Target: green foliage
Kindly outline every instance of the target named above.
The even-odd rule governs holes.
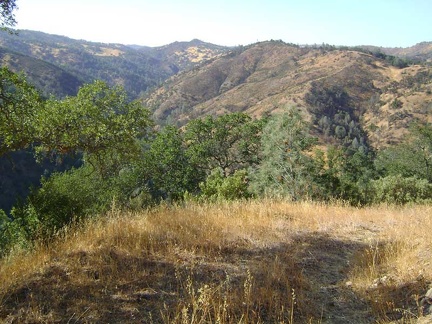
[[[12,32],[12,30],[8,28],[15,26],[16,23],[14,15],[14,11],[17,8],[15,0],[1,0],[0,3],[0,17],[1,29],[11,32]]]
[[[42,144],[38,147],[38,153],[65,154],[79,154],[84,153],[86,161],[96,167],[101,174],[105,176],[119,171],[121,165],[138,157],[140,153],[140,147],[137,139],[146,135],[151,124],[149,111],[145,109],[137,102],[129,102],[123,88],[111,88],[103,82],[97,81],[81,88],[76,97],[68,97],[61,101],[52,99],[46,103],[46,108],[39,112],[37,118],[37,131]]]
[[[315,152],[315,158],[317,169],[315,176],[315,182],[320,189],[317,198],[327,200],[334,199],[347,201],[354,205],[363,205],[370,202],[370,181],[377,176],[373,163],[373,154],[339,147],[329,146],[326,152],[319,151]]]
[[[262,152],[261,150],[262,160],[251,176],[251,186],[254,193],[258,195],[273,196],[281,196],[288,197],[295,200],[305,198],[312,195],[314,190],[313,177],[315,167],[313,159],[309,153],[312,147],[316,142],[316,138],[310,137],[308,125],[296,108],[290,108],[283,113],[278,115],[271,116],[268,122],[264,128],[261,140]]]
[[[377,177],[373,162],[374,156],[372,152],[366,153],[367,152],[358,151],[353,154],[349,151],[345,153],[340,176],[340,189],[338,197],[355,205],[363,205],[369,203],[370,189],[370,181]]]
[[[432,124],[428,123],[423,124],[415,124],[410,129],[411,131],[406,141],[398,145],[380,151],[375,162],[377,168],[383,176],[392,175],[401,175],[404,177],[416,177],[422,179],[426,179],[430,182],[432,182]]]
[[[128,205],[132,191],[137,187],[137,179],[132,169],[125,168],[120,174],[107,178],[95,171],[91,165],[87,164],[79,168],[53,174],[48,178],[43,178],[41,187],[33,189],[26,201],[12,209],[12,213],[14,226],[20,230],[24,229],[27,231],[25,237],[29,240],[49,237],[64,226],[76,221],[103,213],[110,209],[113,203],[118,207],[123,207]]]
[[[334,138],[344,147],[365,152],[369,151],[369,146],[366,134],[363,130],[359,122],[358,109],[354,108],[352,101],[350,97],[343,87],[337,85],[329,86],[324,86],[314,81],[311,91],[306,96],[306,101],[308,105],[308,109],[314,117],[313,122],[316,127],[325,137]]]
[[[6,250],[11,246],[9,234],[8,236],[7,232],[8,226],[10,222],[10,220],[2,209],[0,209],[0,257],[1,257],[3,253],[2,252]]]
[[[204,174],[194,166],[187,154],[183,139],[179,130],[172,126],[167,126],[156,134],[155,138],[149,143],[149,148],[144,152],[142,160],[139,164],[141,182],[146,183],[155,200],[165,199],[174,200],[181,199],[185,192],[193,193],[197,191],[199,182],[203,180]]]
[[[6,225],[9,220],[9,219],[6,214],[1,208],[0,210],[0,231],[2,231]]]
[[[40,237],[39,232],[39,221],[33,207],[31,206],[26,206],[19,209],[12,209],[12,219],[4,219],[3,223],[0,229],[0,257],[8,254],[14,249],[29,249],[33,244],[35,239]]]
[[[32,139],[35,143],[38,153],[58,155],[83,154],[85,166],[62,173],[55,173],[48,178],[43,178],[41,188],[33,190],[25,203],[12,209],[13,221],[8,225],[10,242],[21,241],[17,237],[24,238],[22,241],[28,242],[37,239],[50,237],[58,230],[76,220],[102,213],[110,207],[113,199],[126,206],[130,192],[136,188],[136,179],[132,177],[133,166],[143,154],[138,139],[148,134],[151,123],[148,110],[143,109],[137,102],[128,102],[123,90],[119,88],[111,88],[102,82],[96,82],[81,88],[76,97],[69,97],[59,101],[52,98],[40,109],[35,112],[36,116],[29,124],[33,126]]]
[[[224,177],[222,169],[214,169],[211,173],[207,178],[205,182],[200,183],[201,197],[211,200],[233,200],[247,198],[253,197],[252,196],[248,189],[248,175],[247,170],[243,169],[241,170],[237,170],[231,175]]]
[[[23,75],[16,74],[5,68],[0,68],[0,156],[6,153],[17,150],[27,148],[38,139],[35,135],[35,126],[36,114],[42,107],[42,101],[40,95],[33,86],[28,83]]]
[[[401,205],[409,203],[432,203],[432,184],[425,179],[420,179],[414,176],[412,177],[404,177],[401,175],[391,175],[373,181],[371,182],[373,190],[373,202],[378,204],[380,203],[397,204]]]
[[[64,226],[76,220],[105,211],[111,204],[116,195],[115,190],[109,181],[103,180],[98,173],[93,171],[90,167],[83,167],[76,169],[72,169],[62,173],[54,173],[51,177],[42,180],[42,185],[40,189],[34,189],[28,198],[26,204],[14,208],[12,213],[15,219],[27,220],[35,217],[38,221],[38,229],[33,233],[32,238],[37,238],[35,234],[46,236],[51,235]],[[31,209],[32,213],[27,212]]]
[[[233,113],[215,117],[209,116],[205,118],[191,121],[186,127],[185,136],[185,140],[187,144],[187,153],[193,163],[203,170],[209,172],[216,168],[222,169],[224,174],[228,175],[233,173],[237,170],[256,164],[258,161],[258,154],[260,147],[260,136],[262,128],[265,123],[265,119],[259,120],[254,120],[249,116],[243,113]]]
[[[327,116],[332,120],[336,114],[341,111],[349,112],[351,104],[350,103],[350,98],[348,94],[343,87],[337,85],[329,86],[327,87],[316,82],[314,82],[310,91],[306,95],[305,99],[307,104],[309,105],[308,109],[315,115],[317,115],[319,119],[323,116]]]

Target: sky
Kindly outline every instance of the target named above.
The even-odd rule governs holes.
[[[423,41],[432,41],[432,0],[215,0],[211,1],[197,0],[61,0],[15,0],[18,7],[14,15],[17,21],[16,29],[27,29],[89,41],[108,43],[133,44],[153,47],[166,45],[176,41],[187,41],[197,39],[214,44],[228,46],[247,45],[258,41],[275,40],[298,44],[325,44],[350,46],[361,45],[371,45],[387,47],[409,47]]]

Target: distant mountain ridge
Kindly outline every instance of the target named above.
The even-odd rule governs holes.
[[[394,48],[390,48],[374,46],[361,46],[373,51],[380,51],[386,54],[400,57],[405,58],[414,59],[426,62],[432,63],[432,42],[422,42],[415,45],[405,48],[398,47]]]
[[[326,123],[336,116],[328,116],[329,107],[336,105],[335,111],[349,111],[350,117],[366,131],[376,146],[398,140],[411,119],[431,119],[431,96],[432,74],[431,70],[432,42],[423,42],[405,49],[362,46],[352,48],[324,45],[300,46],[279,41],[268,41],[234,48],[215,45],[195,39],[189,42],[178,42],[158,47],[98,43],[71,39],[67,37],[20,29],[18,36],[0,32],[0,61],[15,71],[22,71],[47,95],[54,94],[58,97],[75,94],[80,85],[100,78],[111,85],[122,85],[132,99],[141,98],[145,106],[151,108],[156,119],[163,123],[183,124],[189,120],[209,114],[215,115],[228,112],[241,111],[257,116],[278,110],[287,105],[295,105],[303,107],[310,119],[314,121],[317,134],[335,133]],[[414,59],[419,64],[407,63],[396,58]]]
[[[229,48],[210,44],[196,40],[190,42],[176,43],[154,48],[142,46],[130,46],[119,44],[113,44],[97,43],[71,39],[67,37],[26,30],[19,30],[17,35],[11,35],[7,33],[0,33],[0,47],[5,51],[26,58],[27,63],[11,65],[7,58],[2,58],[2,65],[10,66],[15,71],[24,71],[33,83],[38,84],[38,77],[32,74],[33,66],[42,64],[36,60],[48,63],[57,68],[58,72],[50,71],[45,74],[40,71],[43,77],[50,78],[62,71],[68,74],[67,78],[72,77],[80,84],[87,83],[99,78],[112,85],[117,84],[122,85],[132,98],[136,98],[149,89],[158,85],[166,79],[182,70],[189,68],[221,54],[229,50]],[[72,94],[70,87],[62,88],[51,89],[54,94],[61,96]],[[60,84],[69,83],[68,79],[58,78]],[[45,91],[49,91],[49,87],[45,87]]]

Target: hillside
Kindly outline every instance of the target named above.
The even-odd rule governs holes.
[[[26,57],[26,61],[21,60],[15,64],[15,70],[24,70],[36,84],[40,83],[34,75],[34,68],[42,75],[53,75],[50,71],[42,71],[36,68],[41,65],[60,68],[80,81],[81,84],[90,82],[96,79],[104,80],[111,85],[122,85],[133,99],[150,88],[158,85],[164,80],[180,71],[212,58],[228,50],[228,48],[210,44],[195,40],[188,42],[171,44],[161,47],[152,48],[141,46],[130,46],[119,44],[113,44],[97,43],[71,39],[66,37],[25,30],[19,30],[17,35],[11,35],[7,33],[0,33],[0,47],[9,52],[14,52],[16,56]],[[57,82],[62,83],[66,82],[63,76],[56,76]],[[43,89],[56,93],[55,89],[51,89],[46,84]],[[7,64],[8,58],[2,58],[3,64]],[[62,95],[69,94],[66,90]]]
[[[398,68],[371,54],[357,51],[295,46],[276,41],[270,41],[235,49],[231,53],[198,68],[175,75],[144,99],[144,105],[153,109],[156,119],[181,124],[206,114],[217,115],[229,112],[241,111],[256,116],[276,111],[287,105],[301,106],[315,124],[317,133],[324,135],[326,131],[326,118],[332,121],[339,112],[347,113],[369,136],[375,146],[384,145],[398,140],[412,119],[432,121],[432,67],[427,65],[412,65],[405,68]]]
[[[25,30],[19,30],[17,36],[4,32],[0,33],[0,61],[2,66],[6,66],[15,72],[23,72],[27,77],[30,83],[34,84],[46,97],[54,96],[59,98],[76,95],[78,88],[84,84],[100,78],[111,85],[122,85],[133,100],[149,89],[158,85],[166,79],[181,70],[188,69],[220,55],[229,49],[197,40],[189,42],[178,42],[160,47],[128,46],[119,44],[94,43],[81,40],[75,40],[66,37]],[[55,168],[48,163],[37,165],[30,152],[19,152],[8,157],[0,158],[0,209],[9,210],[12,204],[26,196],[31,185],[37,185],[42,174],[48,174]]]
[[[417,44],[410,47],[404,48],[391,48],[371,46],[362,46],[372,51],[381,52],[385,54],[392,55],[404,58],[412,59],[420,61],[432,63],[432,42],[422,42]]]
[[[183,126],[187,121],[204,116],[242,111],[254,116],[260,116],[277,111],[288,105],[297,105],[314,125],[313,131],[323,145],[338,142],[347,146],[368,148],[372,145],[376,148],[398,142],[404,135],[412,120],[432,121],[432,68],[426,61],[431,53],[429,43],[422,43],[404,50],[411,55],[423,58],[424,63],[401,68],[391,65],[392,60],[364,49],[337,48],[329,45],[315,46],[298,46],[277,41],[264,42],[235,48],[229,48],[194,40],[187,42],[178,42],[155,48],[145,46],[95,43],[32,31],[21,30],[18,36],[0,32],[0,61],[15,71],[23,71],[28,77],[46,96],[53,95],[60,97],[75,94],[78,87],[95,79],[102,79],[112,85],[116,84],[123,85],[131,98],[141,98],[145,107],[151,108],[158,123],[171,123]],[[0,207],[8,211],[16,198],[25,197],[28,185],[37,184],[41,174],[48,174],[49,166],[39,167],[34,165],[31,155],[21,152],[11,160],[4,158],[0,161],[1,170],[0,185],[4,193],[0,199]],[[395,50],[394,54],[403,55]]]
[[[229,48],[194,40],[187,42],[177,42],[159,47],[96,43],[21,29],[18,36],[0,33],[0,60],[15,71],[24,71],[32,82],[47,95],[53,94],[59,97],[74,94],[79,86],[96,79],[101,79],[112,85],[117,84],[124,86],[131,98],[142,98],[144,105],[153,109],[156,121],[183,125],[189,120],[209,114],[215,115],[230,112],[242,111],[257,116],[279,110],[286,105],[300,106],[315,126],[315,133],[325,142],[334,139],[336,126],[343,126],[347,134],[354,127],[359,142],[369,141],[373,146],[378,147],[397,142],[413,119],[430,120],[432,99],[431,67],[428,61],[432,55],[430,43],[426,42],[407,48],[381,48],[366,46],[354,48],[328,46],[298,46],[277,41],[262,42],[244,47]],[[392,56],[417,60],[423,63],[402,68],[392,65]],[[350,115],[346,118],[348,124],[352,121],[354,126],[342,125],[335,120],[341,117],[341,113]]]
[[[113,210],[102,219],[90,221],[84,226],[66,231],[64,236],[31,252],[0,261],[0,320],[9,323],[95,323],[294,323],[360,323],[430,323],[430,306],[423,309],[419,305],[431,282],[429,233],[432,229],[430,207],[379,207],[363,209],[307,203],[292,203],[272,201],[244,201],[208,205],[189,203],[184,206],[166,206],[133,214]]]

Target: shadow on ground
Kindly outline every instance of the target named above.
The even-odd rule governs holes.
[[[194,311],[203,312],[203,308],[210,307],[215,315],[218,308],[226,302],[229,314],[226,322],[235,323],[242,319],[246,311],[250,324],[258,319],[266,323],[286,322],[337,323],[373,323],[378,319],[370,303],[362,296],[358,296],[347,283],[348,275],[356,255],[369,247],[361,242],[338,240],[326,235],[315,233],[296,236],[290,243],[258,249],[247,242],[238,242],[221,248],[213,247],[203,247],[193,254],[180,253],[175,260],[162,260],[143,250],[143,256],[131,256],[127,252],[112,247],[103,249],[94,254],[78,252],[51,263],[41,273],[35,274],[25,282],[7,292],[0,300],[0,319],[7,322],[53,322],[76,323],[102,322],[107,323],[150,323],[175,322],[175,314],[191,315]],[[421,285],[402,287],[381,287],[373,292],[385,299],[399,299],[409,293],[414,294],[423,289]],[[209,303],[202,302],[206,290]]]

